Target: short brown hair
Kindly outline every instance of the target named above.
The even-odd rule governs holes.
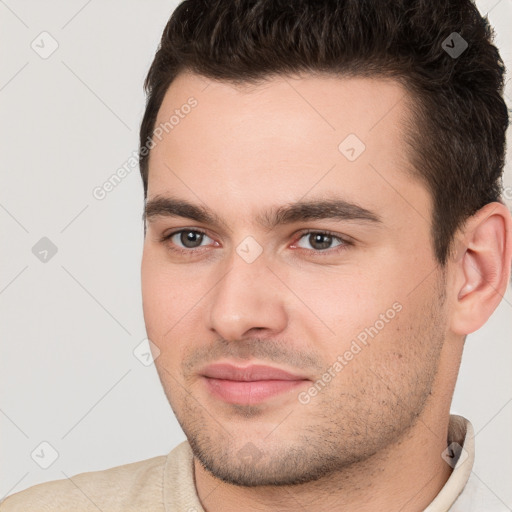
[[[175,9],[164,30],[159,47],[144,84],[148,97],[140,131],[140,150],[152,134],[158,112],[168,87],[181,71],[191,71],[209,78],[236,83],[257,83],[273,75],[324,72],[345,76],[389,77],[405,85],[413,100],[413,127],[406,137],[411,149],[411,160],[418,177],[426,186],[433,198],[432,240],[437,260],[444,266],[455,233],[464,221],[487,203],[501,200],[503,170],[505,154],[505,134],[508,124],[508,112],[503,97],[504,64],[493,42],[493,32],[487,20],[480,15],[474,3],[468,0],[186,0]],[[139,157],[145,197],[147,192],[149,154],[147,148]],[[446,50],[456,43],[468,47],[456,58]]]

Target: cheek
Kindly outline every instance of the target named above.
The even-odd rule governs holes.
[[[301,297],[316,317],[315,324],[321,319],[330,329],[337,343],[349,341],[359,333],[377,324],[381,328],[384,321],[386,325],[396,317],[399,309],[404,300],[404,295],[400,288],[400,283],[389,271],[384,278],[373,269],[350,269],[350,270],[312,275],[302,275],[298,274],[292,279],[294,292]],[[303,319],[311,319],[310,312]],[[298,316],[295,320],[303,321]]]
[[[144,249],[141,267],[141,286],[144,320],[148,329],[152,328],[159,317],[158,307],[162,293],[162,288],[158,278],[159,272],[154,260],[146,249]]]
[[[176,280],[169,272],[169,267],[163,265],[155,251],[145,249],[143,255],[141,269],[141,288],[142,294],[144,319],[149,338],[154,337],[154,341],[160,343],[162,338],[169,329],[177,320],[177,315],[181,312],[176,310],[183,302],[183,291],[181,288],[181,282]]]
[[[144,320],[148,337],[152,341],[159,347],[162,360],[175,359],[177,352],[181,350],[180,341],[190,339],[194,329],[200,325],[201,311],[201,299],[207,292],[206,280],[194,272],[191,265],[188,270],[184,267],[174,267],[162,261],[162,256],[153,251],[146,250],[143,255],[141,270],[141,283]]]

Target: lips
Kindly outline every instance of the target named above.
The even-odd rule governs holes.
[[[252,381],[273,380],[281,380],[285,381],[300,380],[308,379],[306,377],[292,374],[283,370],[277,368],[261,365],[253,365],[245,367],[238,367],[228,364],[214,364],[205,368],[202,373],[206,377],[227,380],[248,382]]]
[[[228,364],[214,364],[207,367],[201,372],[207,389],[211,395],[228,403],[242,405],[250,405],[260,403],[273,397],[287,393],[291,396],[291,392],[310,381],[306,377],[290,373],[281,369],[262,365],[252,365],[245,367],[239,367]]]

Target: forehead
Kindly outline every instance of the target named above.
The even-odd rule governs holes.
[[[396,215],[411,210],[411,199],[424,218],[429,218],[429,198],[422,184],[412,177],[404,135],[404,127],[409,115],[410,98],[406,90],[396,81],[373,78],[341,78],[328,75],[277,76],[257,85],[234,85],[226,82],[216,81],[190,73],[183,73],[170,85],[158,114],[155,126],[161,132],[151,152],[149,163],[148,197],[169,194],[208,202],[215,208],[224,208],[226,213],[256,211],[258,206],[277,205],[316,195],[339,193],[344,199],[385,214],[386,207]]]

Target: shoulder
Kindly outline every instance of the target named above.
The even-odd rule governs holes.
[[[141,506],[148,503],[158,502],[162,500],[162,477],[167,457],[164,455],[100,471],[82,473],[68,478],[39,484],[7,497],[0,505],[0,512],[14,512],[30,510],[36,512],[78,511],[83,512],[103,510],[103,512],[140,510]]]

